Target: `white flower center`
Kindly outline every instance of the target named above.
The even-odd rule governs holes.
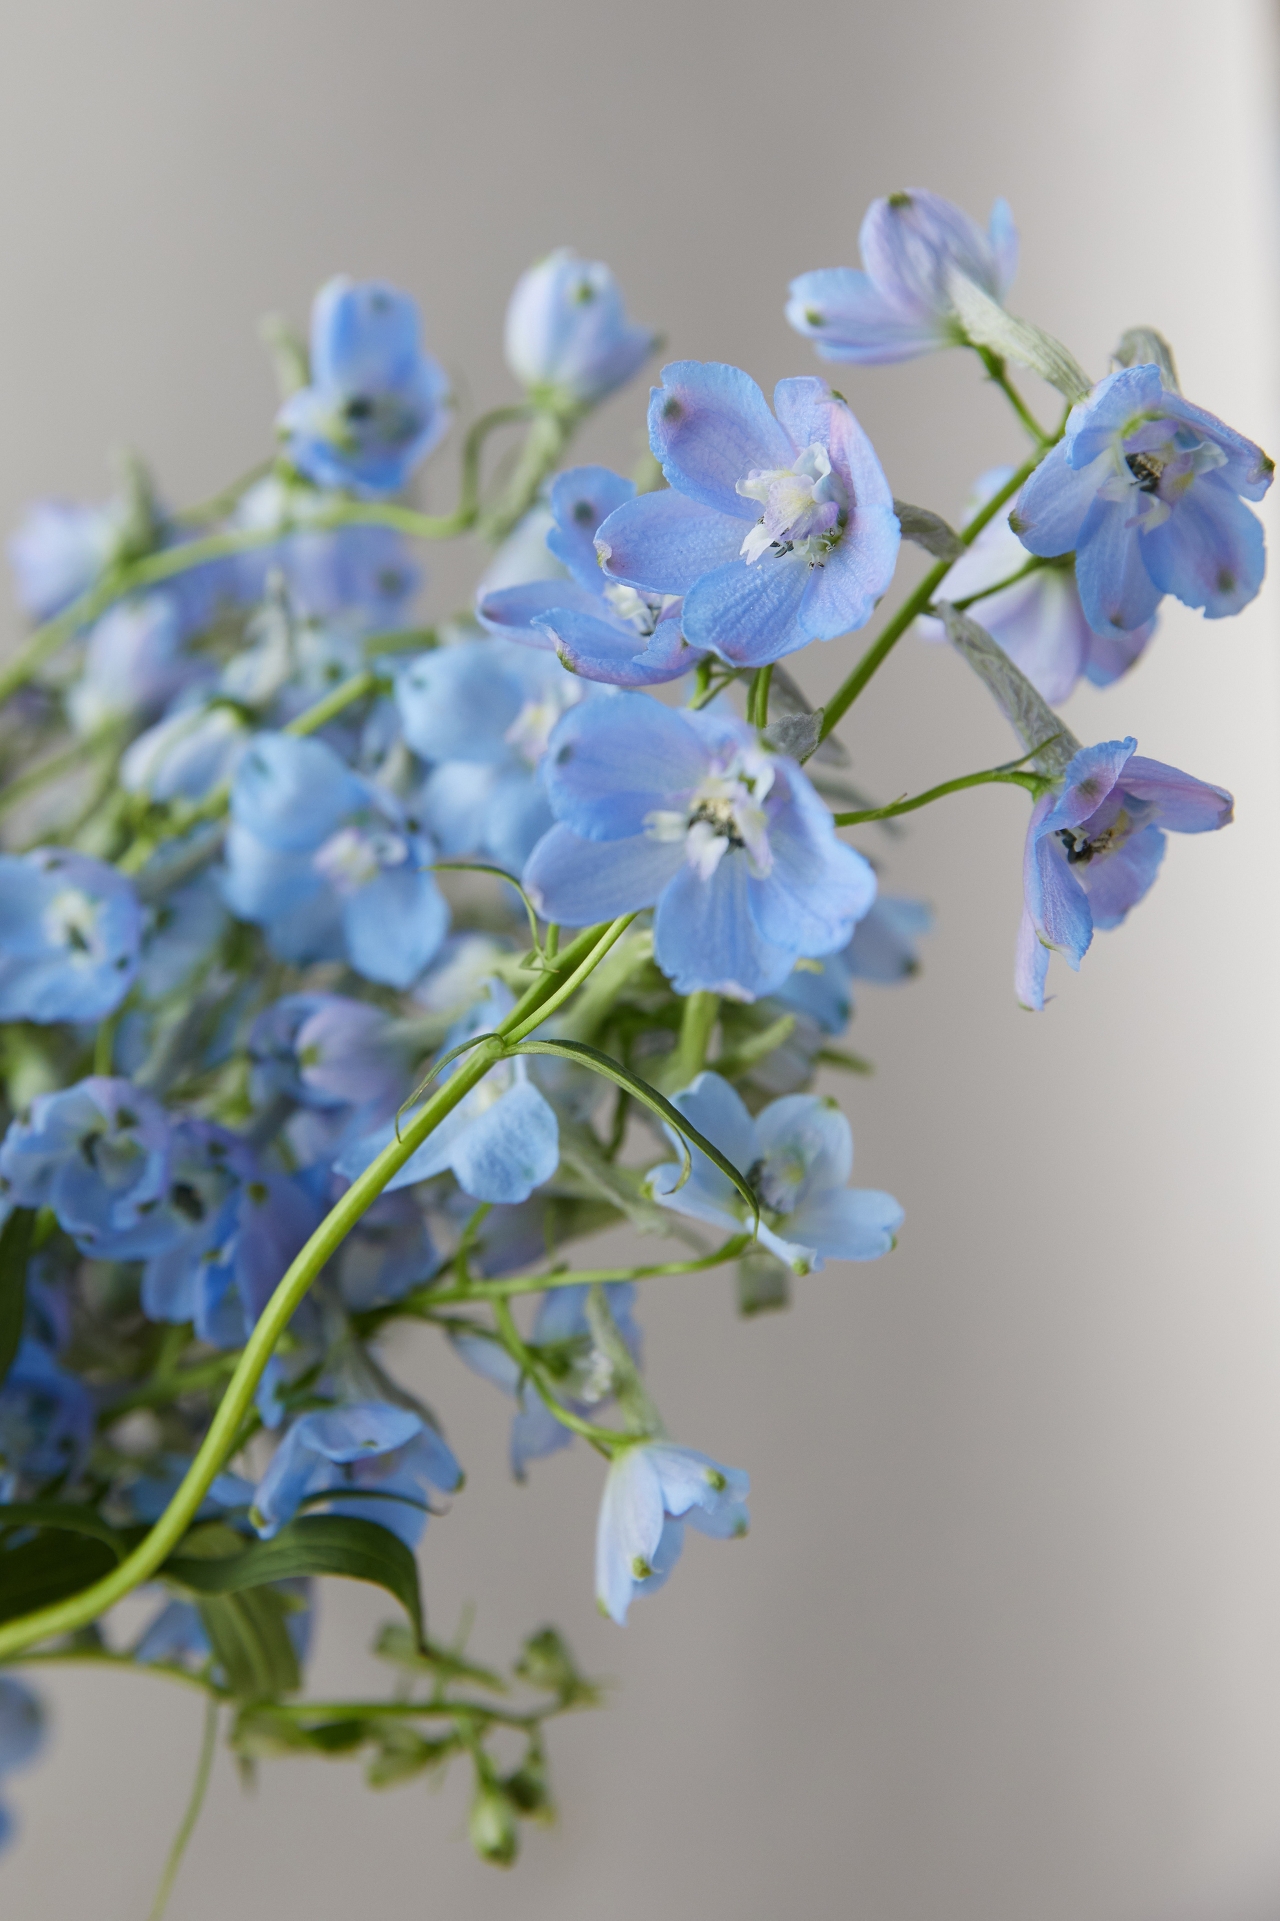
[[[645,594],[628,585],[611,581],[604,586],[604,596],[615,618],[632,625],[640,637],[646,638],[653,633],[664,612],[679,597],[670,595]]]
[[[753,874],[761,879],[773,869],[764,801],[773,784],[774,770],[768,754],[750,745],[735,751],[724,767],[709,774],[692,793],[687,811],[656,810],[645,817],[645,831],[656,840],[684,842],[686,859],[703,881],[711,880],[723,856],[732,848],[744,848]]]
[[[348,826],[341,829],[320,847],[314,857],[314,865],[319,872],[340,895],[350,895],[370,883],[383,868],[402,865],[408,857],[408,845],[403,836],[390,830]]]
[[[43,917],[43,930],[49,946],[64,948],[76,957],[91,961],[101,958],[101,944],[97,937],[99,903],[78,888],[67,888],[56,894],[48,904]]]
[[[805,542],[812,561],[818,557],[813,549],[830,544],[849,505],[843,485],[833,469],[826,449],[815,443],[802,452],[790,468],[751,471],[735,488],[740,496],[761,502],[766,511],[744,539],[740,552],[750,565],[772,548],[781,556]]]

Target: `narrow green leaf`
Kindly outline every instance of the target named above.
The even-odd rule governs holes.
[[[1078,740],[983,626],[944,600],[935,605],[950,641],[990,691],[1027,750],[1026,756],[1036,771],[1053,779],[1061,775],[1081,745]]]
[[[271,1700],[299,1689],[302,1675],[286,1625],[292,1609],[289,1597],[270,1587],[252,1587],[240,1592],[207,1595],[197,1603],[201,1619],[209,1638],[214,1658],[225,1674],[228,1686],[238,1698],[252,1701]]]
[[[115,1529],[102,1519],[92,1507],[76,1503],[48,1501],[49,1502],[0,1503],[0,1529],[52,1529],[93,1538],[110,1547],[117,1561],[123,1560],[138,1536]]]
[[[972,342],[1033,371],[1054,387],[1073,405],[1086,397],[1094,385],[1064,345],[1035,325],[1014,317],[957,268],[949,276],[947,289],[967,338]]]
[[[671,1127],[682,1142],[696,1146],[732,1183],[745,1200],[757,1224],[759,1219],[758,1199],[744,1175],[660,1093],[610,1056],[583,1043],[560,1041],[521,1042],[507,1050],[511,1053],[544,1054],[577,1060],[626,1090]],[[687,1178],[691,1168],[687,1147],[683,1147],[684,1169],[682,1181]]]
[[[27,1268],[35,1220],[35,1210],[20,1208],[11,1213],[0,1232],[0,1385],[4,1381],[15,1358],[21,1341],[25,1314]]]
[[[80,1592],[108,1573],[117,1565],[117,1556],[106,1543],[81,1535],[50,1531],[0,1554],[0,1622],[15,1619]]]
[[[160,1571],[167,1577],[201,1594],[228,1595],[290,1577],[335,1575],[380,1585],[400,1602],[412,1623],[419,1645],[423,1645],[424,1630],[417,1567],[412,1553],[397,1536],[371,1521],[341,1515],[311,1515],[292,1521],[270,1540],[254,1543],[240,1553],[216,1559],[172,1558]]]

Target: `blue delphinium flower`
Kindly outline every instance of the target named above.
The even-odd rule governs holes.
[[[21,1683],[0,1674],[0,1777],[29,1765],[38,1753],[44,1739],[44,1720],[42,1708],[36,1696]],[[0,1805],[0,1850],[13,1838],[14,1826],[13,1817],[5,1806]]]
[[[142,932],[141,913],[133,884],[105,862],[63,848],[44,848],[22,855],[0,855],[0,1021],[99,1021],[119,1006],[136,977]]]
[[[901,538],[891,492],[873,447],[844,400],[815,376],[782,380],[774,390],[775,418],[757,384],[737,368],[713,363],[681,362],[666,366],[649,408],[650,441],[671,489],[639,496],[616,507],[599,529],[595,543],[608,576],[650,595],[684,595],[681,625],[689,646],[714,652],[736,666],[757,666],[778,660],[816,639],[831,640],[865,624],[892,579]]]
[[[1149,621],[1166,592],[1212,619],[1237,614],[1257,593],[1266,570],[1263,526],[1243,502],[1260,500],[1270,486],[1275,466],[1259,447],[1165,386],[1157,365],[1123,367],[1100,382],[1070,413],[1063,440],[1050,450],[1021,491],[1009,522],[1028,552],[1047,557],[1076,552],[1075,573],[1086,618],[1098,634],[1129,632]]]
[[[292,1103],[307,1111],[297,1118],[304,1126],[289,1128],[290,1145],[302,1164],[324,1158],[327,1163],[345,1140],[363,1134],[394,1111],[404,1091],[404,1062],[388,1037],[389,1017],[378,1007],[327,993],[299,993],[282,998],[258,1016],[249,1036],[250,1092],[257,1105]]]
[[[620,1447],[610,1463],[598,1520],[596,1554],[596,1592],[600,1610],[622,1626],[634,1595],[655,1590],[664,1584],[681,1553],[685,1522],[716,1539],[743,1537],[749,1527],[745,1503],[750,1479],[743,1471],[724,1467],[703,1454],[656,1439]]]
[[[396,704],[407,745],[432,766],[411,805],[446,857],[490,860],[516,873],[553,820],[537,768],[555,720],[589,691],[580,679],[565,671],[554,657],[495,639],[463,641],[414,658],[396,677]]]
[[[560,248],[526,271],[516,283],[506,314],[505,354],[512,372],[537,397],[569,408],[597,402],[631,377],[658,342],[652,331],[628,322],[620,289],[607,265],[583,261],[568,248]]]
[[[94,585],[119,552],[130,527],[128,504],[119,500],[93,506],[59,500],[42,500],[32,504],[7,545],[20,606],[37,621],[49,620]]]
[[[220,1347],[235,1347],[246,1339],[283,1274],[319,1222],[322,1210],[305,1184],[263,1164],[248,1142],[211,1122],[185,1118],[172,1126],[168,1187],[157,1215],[169,1224],[169,1234],[145,1262],[142,1280],[142,1309],[153,1321],[193,1324],[198,1337]]]
[[[423,971],[448,931],[448,908],[428,868],[435,853],[390,793],[353,773],[324,741],[276,733],[259,734],[239,764],[232,789],[223,897],[235,915],[263,926],[272,952],[292,962],[343,958],[368,979],[406,988]]]
[[[206,671],[195,657],[184,652],[180,606],[174,597],[165,593],[152,593],[118,603],[96,623],[89,633],[83,670],[67,694],[67,712],[74,728],[84,735],[112,721],[152,719],[187,685]]]
[[[885,1192],[847,1187],[853,1161],[853,1142],[848,1122],[834,1101],[814,1095],[789,1095],[774,1101],[753,1118],[736,1090],[720,1076],[707,1070],[672,1102],[750,1181],[762,1204],[758,1239],[798,1274],[821,1268],[825,1259],[871,1260],[891,1251],[904,1216],[900,1204]],[[736,1187],[695,1147],[691,1175],[681,1183],[683,1162],[662,1164],[647,1176],[648,1189],[659,1204],[732,1233],[750,1225],[751,1215]],[[678,1136],[668,1127],[674,1146]]]
[[[1232,822],[1232,795],[1164,764],[1135,755],[1136,741],[1130,737],[1079,750],[1066,769],[1060,787],[1042,796],[1031,814],[1024,855],[1024,907],[1017,948],[1016,984],[1019,1001],[1036,1012],[1044,1007],[1044,985],[1051,949],[1061,953],[1076,970],[1096,930],[1117,927],[1152,886],[1165,851],[1165,832],[1197,833],[1216,830]]]
[[[260,1535],[270,1538],[306,1503],[306,1512],[322,1510],[374,1522],[388,1529],[412,1548],[419,1542],[428,1520],[430,1489],[453,1493],[462,1481],[461,1469],[443,1438],[416,1412],[386,1402],[364,1401],[302,1415],[287,1429],[256,1492],[251,1517]]]
[[[246,492],[238,504],[231,525],[243,530],[279,529],[279,540],[235,557],[238,596],[248,603],[261,600],[273,571],[282,575],[292,607],[301,618],[323,621],[354,614],[367,632],[393,629],[402,623],[425,578],[405,537],[392,528],[357,525],[318,529],[312,524],[325,516],[333,504],[322,494],[271,474]]]
[[[539,578],[484,593],[477,600],[478,618],[493,631],[534,647],[554,650],[569,671],[595,681],[633,687],[669,682],[690,670],[705,656],[685,643],[680,626],[681,603],[676,596],[641,593],[602,574],[594,540],[603,521],[618,507],[636,497],[635,484],[601,467],[581,467],[557,477],[549,497],[554,520],[545,542],[567,571],[561,578]]]
[[[431,1281],[442,1263],[416,1196],[404,1191],[380,1194],[346,1237],[329,1265],[345,1306],[355,1313],[401,1300],[408,1292]]]
[[[88,1457],[95,1426],[94,1396],[82,1380],[61,1365],[51,1344],[30,1330],[24,1334],[14,1360],[0,1387],[0,1502],[38,1497],[53,1483],[73,1483]]]
[[[1057,705],[1069,696],[1082,676],[1095,686],[1108,686],[1136,663],[1155,631],[1154,619],[1128,631],[1095,632],[1086,618],[1071,564],[1044,567],[991,595],[985,590],[1016,575],[1027,563],[1026,550],[1002,514],[995,516],[951,568],[938,590],[936,599],[957,602],[979,592],[985,595],[972,613],[1048,703]],[[1010,477],[1012,469],[1003,466],[981,476],[965,513],[972,514]],[[940,619],[922,616],[916,624],[921,636],[931,642],[945,642],[945,629]]]
[[[529,1079],[524,1059],[500,1060],[445,1118],[389,1181],[385,1192],[412,1185],[451,1170],[462,1189],[477,1200],[509,1204],[523,1201],[554,1174],[559,1158],[559,1132],[555,1111]],[[508,990],[495,980],[481,1000],[446,1036],[445,1052],[480,1034],[492,1031],[515,1004]],[[396,1136],[395,1123],[389,1123],[342,1152],[335,1161],[337,1171],[353,1181]],[[446,1083],[461,1061],[444,1069],[436,1084]],[[401,1121],[401,1134],[419,1110],[415,1109]]]
[[[544,778],[557,823],[536,846],[524,870],[524,885],[546,918],[576,927],[655,905],[655,959],[681,995],[705,988],[746,1001],[781,987],[798,956],[822,956],[843,947],[875,897],[875,874],[862,856],[837,839],[831,816],[796,763],[762,750],[752,729],[719,714],[672,710],[639,693],[619,692],[573,709],[556,725],[544,764]]]
[[[357,283],[340,275],[321,288],[313,306],[310,343],[311,383],[288,398],[276,420],[288,457],[301,473],[320,486],[351,489],[373,495],[398,492],[445,432],[449,417],[447,376],[437,362],[422,351],[420,319],[415,301],[382,281]]]
[[[161,803],[182,799],[199,802],[216,788],[230,781],[251,737],[251,726],[238,710],[226,703],[209,704],[206,690],[197,690],[193,697],[182,699],[164,717],[138,736],[122,756],[119,767],[120,784],[127,793],[142,793]]]
[[[159,1002],[179,988],[212,954],[229,920],[216,875],[207,871],[143,908],[143,943],[137,979],[141,998],[150,1003]]]
[[[141,1258],[173,1240],[174,1226],[163,1206],[171,1176],[172,1130],[167,1116],[154,1098],[122,1079],[92,1077],[65,1089],[35,1097],[28,1120],[13,1119],[0,1146],[0,1176],[7,1201],[28,1208],[50,1207],[61,1225],[85,1254],[116,1259]]]
[[[932,192],[915,189],[874,200],[864,219],[859,237],[864,269],[836,268],[806,272],[791,283],[786,315],[792,327],[812,340],[823,358],[874,365],[898,362],[965,341],[949,293],[949,275],[958,271],[1000,302],[1017,271],[1018,238],[1006,201],[995,201],[986,233],[960,209]]]
[[[580,1283],[545,1291],[529,1338],[535,1348],[557,1346],[569,1362],[557,1376],[557,1391],[572,1410],[584,1416],[601,1406],[614,1389],[610,1362],[595,1349],[586,1310],[589,1288]],[[498,1342],[480,1335],[452,1332],[452,1344],[467,1365],[519,1402],[511,1426],[510,1459],[513,1477],[523,1482],[529,1462],[571,1445],[572,1431],[552,1413],[511,1355]],[[633,1318],[634,1283],[604,1283],[603,1292],[611,1317],[633,1360],[639,1365],[642,1335]]]

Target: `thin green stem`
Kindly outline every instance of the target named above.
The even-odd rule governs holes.
[[[123,731],[118,722],[111,722],[105,727],[70,746],[9,782],[0,792],[0,814],[5,813],[45,785],[69,773],[77,771],[104,751],[113,751],[123,738]]]
[[[271,1702],[271,1714],[294,1721],[352,1719],[367,1719],[464,1716],[515,1728],[533,1727],[562,1710],[558,1704],[522,1713],[494,1707],[487,1703],[468,1699],[453,1701],[446,1699],[427,1702],[393,1701]]]
[[[606,928],[573,973],[540,1004],[537,1011],[510,1028],[500,1028],[508,1041],[514,1043],[525,1039],[570,997],[594,969],[635,919],[636,915],[632,913],[618,918]]]
[[[1042,776],[1003,767],[983,771],[950,780],[914,797],[902,799],[882,807],[834,815],[836,826],[851,826],[894,817],[914,811],[950,794],[987,784],[1017,784],[1036,797],[1050,784]]]
[[[708,1047],[719,1014],[720,998],[717,994],[699,989],[683,1000],[681,1015],[681,1026],[676,1050],[668,1059],[661,1081],[665,1089],[673,1090],[687,1087],[706,1065]]]
[[[201,526],[224,519],[235,507],[246,492],[273,472],[276,462],[273,456],[258,463],[239,478],[210,498],[194,507],[181,511],[173,517],[179,526]]]
[[[504,1347],[532,1385],[546,1408],[560,1424],[586,1440],[599,1451],[610,1457],[617,1444],[627,1437],[619,1431],[598,1426],[586,1420],[565,1405],[547,1384],[537,1358],[523,1341],[505,1298],[498,1297],[493,1302],[498,1333]]]
[[[286,1270],[253,1329],[200,1448],[166,1510],[137,1547],[111,1572],[78,1594],[0,1625],[0,1662],[34,1644],[85,1626],[155,1573],[183,1538],[218,1471],[235,1451],[259,1381],[280,1338],[319,1272],[393,1176],[442,1120],[503,1055],[505,1037],[555,993],[558,976],[579,974],[580,964],[611,930],[598,926],[585,931],[563,951],[557,969],[538,978],[495,1031],[432,1096],[401,1139],[392,1141],[343,1195]]]
[[[216,1749],[220,1703],[211,1697],[206,1704],[202,1742],[192,1793],[168,1856],[147,1921],[161,1921],[178,1874],[185,1851],[200,1815],[212,1770]]]
[[[926,611],[952,564],[951,560],[941,560],[929,571],[914,592],[909,596],[825,707],[820,739],[825,739],[857,698],[901,637],[920,614]],[[1041,447],[1025,462],[960,531],[957,538],[967,547],[995,516],[1003,505],[1016,494],[1038,465],[1043,454]]]
[[[1043,570],[1048,563],[1038,556],[1030,556],[1027,561],[1011,573],[990,585],[951,603],[957,612],[963,612],[976,603],[989,598],[1020,582],[1036,572]]]
[[[424,1304],[433,1308],[510,1298],[563,1287],[681,1276],[701,1272],[736,1258],[752,1243],[752,1235],[743,1233],[732,1237],[712,1253],[689,1261],[660,1263],[632,1267],[594,1270],[565,1270],[553,1273],[472,1283],[449,1289],[431,1289],[423,1296]]]
[[[748,723],[762,730],[767,724],[770,686],[773,673],[773,665],[769,664],[756,670],[748,686],[746,718]]]
[[[1052,444],[1056,436],[1043,428],[1033,415],[1009,378],[1004,360],[987,348],[979,347],[977,350],[991,380],[1005,396],[1022,426],[1036,444],[1041,453]]]

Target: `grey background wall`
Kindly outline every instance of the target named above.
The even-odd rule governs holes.
[[[469,1470],[469,1488],[425,1543],[427,1595],[442,1629],[474,1597],[477,1648],[496,1656],[542,1618],[559,1620],[591,1669],[616,1677],[610,1708],[558,1730],[552,1751],[564,1817],[505,1879],[469,1857],[460,1787],[371,1796],[340,1766],[270,1766],[248,1800],[224,1760],[172,1909],[173,1921],[445,1913],[471,1921],[840,1914],[899,1921],[1267,1921],[1280,1910],[1280,1244],[1276,1199],[1277,706],[1274,584],[1241,622],[1213,628],[1175,609],[1133,680],[1069,710],[1086,739],[1134,731],[1143,749],[1236,789],[1239,823],[1218,840],[1174,844],[1156,893],[1033,1021],[1010,993],[1023,805],[1007,792],[973,795],[924,817],[892,852],[891,884],[929,896],[939,917],[924,979],[900,994],[864,994],[855,1037],[881,1071],[848,1089],[863,1178],[901,1195],[909,1224],[893,1260],[804,1282],[790,1317],[740,1325],[724,1280],[659,1288],[644,1302],[652,1379],[674,1431],[754,1473],[753,1537],[732,1550],[695,1541],[675,1582],[621,1634],[594,1616],[589,1574],[598,1474],[587,1458],[557,1458],[520,1491],[506,1481],[500,1403],[424,1342],[411,1355]],[[736,360],[765,382],[813,364],[780,319],[785,281],[803,267],[852,261],[866,201],[900,184],[930,184],[978,212],[1005,191],[1026,237],[1015,305],[1060,333],[1097,372],[1122,327],[1152,319],[1172,336],[1190,393],[1275,449],[1275,45],[1263,0],[1058,0],[786,8],[758,0],[473,0],[471,5],[225,0],[217,7],[49,0],[0,26],[0,522],[35,491],[99,494],[111,446],[142,447],[175,500],[197,498],[260,455],[273,401],[253,322],[268,307],[297,314],[331,271],[390,276],[421,297],[433,345],[482,405],[505,397],[499,315],[516,272],[556,242],[608,259],[676,354]],[[143,1913],[194,1767],[198,1706],[164,1684],[79,1674],[50,1684],[57,1736],[46,1761],[14,1786],[26,1837],[0,1868],[0,1907],[17,1921],[132,1921]],[[1014,451],[1013,431],[967,361],[948,357],[842,380],[902,495],[954,513],[973,474]],[[1009,737],[957,662],[908,639],[845,729],[867,786],[893,792],[1004,756]],[[338,1584],[326,1597],[318,1685],[362,1687],[377,1601]],[[642,418],[641,389],[613,402],[588,444],[629,462]],[[816,694],[848,667],[850,642],[805,660]],[[466,573],[437,562],[432,604],[451,605]],[[429,492],[449,497],[447,454]]]

